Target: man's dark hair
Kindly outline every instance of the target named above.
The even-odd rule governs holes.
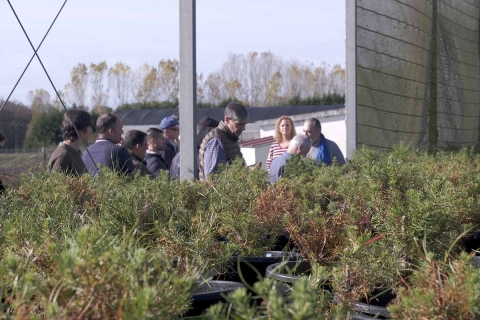
[[[63,118],[62,127],[62,136],[64,140],[74,141],[78,139],[78,136],[75,130],[74,125],[75,125],[78,131],[85,132],[88,127],[93,127],[93,120],[89,113],[83,110],[70,110],[64,114]]]
[[[6,141],[6,138],[2,132],[0,130],[0,143],[2,141]]]
[[[155,138],[159,136],[159,134],[163,134],[164,132],[163,130],[156,128],[149,128],[146,133],[148,137],[148,139]]]
[[[96,129],[98,134],[105,134],[108,130],[108,129],[116,127],[115,126],[117,121],[117,117],[115,115],[111,114],[104,114],[99,117],[96,124]]]
[[[227,106],[224,112],[224,117],[229,117],[230,119],[235,121],[240,120],[247,120],[249,116],[248,110],[241,103],[235,102],[230,102]]]
[[[124,141],[124,145],[127,149],[132,150],[138,144],[143,144],[144,141],[147,135],[145,132],[137,130],[129,130],[125,135]]]
[[[321,131],[321,125],[320,121],[316,118],[310,118],[306,120],[306,121],[310,123],[312,127],[318,130],[319,128]]]

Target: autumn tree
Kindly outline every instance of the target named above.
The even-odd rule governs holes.
[[[132,90],[133,78],[133,73],[131,67],[121,62],[117,62],[114,66],[109,69],[108,74],[108,80],[109,86],[113,93],[114,105],[117,106],[121,105],[126,104],[130,102]]]
[[[67,99],[71,104],[81,108],[88,109],[86,102],[88,91],[88,83],[89,75],[87,65],[80,63],[73,68],[70,74],[71,81],[65,85],[64,90]]]
[[[40,89],[36,89],[33,91],[29,91],[28,96],[29,102],[30,100],[30,106],[34,115],[43,112],[47,112],[52,106],[51,97],[49,92],[43,89],[39,88]]]
[[[228,101],[239,101],[250,106],[266,106],[287,105],[292,102],[296,105],[318,103],[324,101],[342,101],[345,91],[345,70],[339,65],[329,66],[325,63],[317,64],[295,60],[286,60],[269,51],[265,52],[251,52],[247,54],[230,54],[219,70],[206,74],[197,74],[197,103],[203,107],[219,106]],[[100,110],[100,106],[105,107],[110,102],[108,92],[112,89],[112,100],[115,107],[142,109],[151,107],[160,108],[178,105],[179,83],[179,61],[175,59],[161,59],[157,65],[144,64],[135,70],[124,63],[118,61],[111,69],[107,68],[106,62],[91,64],[88,70],[84,64],[77,65],[71,72],[72,80],[64,89],[71,104],[81,108],[84,104],[86,92],[91,92],[92,109]],[[104,80],[107,74],[108,81]],[[91,80],[87,84],[86,79]]]
[[[157,77],[159,93],[158,97],[159,101],[178,101],[179,89],[179,61],[175,59],[171,60],[170,59],[166,60],[161,60],[158,65]]]
[[[96,108],[104,106],[107,106],[109,98],[108,90],[109,91],[108,85],[105,87],[107,72],[108,74],[108,67],[106,62],[104,61],[97,64],[91,63],[89,68],[91,88],[92,90],[91,100],[91,104],[92,108]]]
[[[65,92],[60,90],[58,90],[58,95],[59,96],[55,95],[52,105],[53,108],[57,110],[64,110],[62,102],[62,100],[64,104],[66,103],[65,94]]]
[[[329,74],[329,80],[328,84],[329,92],[336,93],[342,93],[344,94],[346,89],[345,86],[345,69],[343,69],[340,65],[336,64],[332,69]]]
[[[154,101],[157,95],[158,95],[157,90],[158,83],[157,78],[157,72],[156,68],[145,63],[139,69],[136,75],[136,92],[135,96],[136,102],[145,103],[149,102]]]

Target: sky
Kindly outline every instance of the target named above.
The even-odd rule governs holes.
[[[269,51],[280,57],[319,64],[323,62],[329,65],[340,64],[345,67],[345,0],[236,0],[196,0],[197,73],[207,74],[219,69],[230,53],[243,54],[254,51],[258,52]],[[71,69],[79,63],[97,63],[105,60],[110,67],[120,60],[135,69],[144,63],[157,64],[162,59],[179,59],[179,0],[68,0],[63,10],[38,53],[55,86],[60,90],[68,83]],[[0,99],[7,98],[33,53],[32,49],[6,0],[0,2]],[[65,0],[10,0],[34,46],[39,44]],[[52,87],[39,62],[35,58],[12,96],[12,100],[29,104],[27,97],[29,91],[42,88],[54,95]]]

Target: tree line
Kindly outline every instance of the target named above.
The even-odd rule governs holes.
[[[324,63],[319,65],[295,60],[286,60],[269,52],[251,52],[247,54],[230,54],[219,70],[206,75],[197,74],[197,103],[199,108],[225,107],[230,101],[239,101],[247,106],[318,105],[343,104],[345,95],[345,70],[339,65],[329,66]],[[178,107],[179,84],[179,61],[175,59],[163,59],[156,65],[144,64],[135,69],[122,62],[118,62],[109,67],[105,61],[90,64],[80,63],[72,68],[69,81],[59,93],[67,108],[81,108],[89,111],[95,116],[115,110],[173,108]],[[61,137],[60,127],[63,107],[59,98],[43,88],[39,88],[28,92],[29,107],[19,102],[8,102],[0,118],[0,131],[4,132],[7,138],[6,148],[36,148],[59,141]]]
[[[339,65],[329,66],[324,63],[319,65],[295,60],[286,60],[269,52],[253,52],[246,54],[230,54],[219,70],[206,74],[197,74],[197,102],[199,107],[219,107],[230,101],[239,101],[248,106],[267,106],[290,105],[297,103],[309,104],[327,96],[340,98],[340,104],[345,91],[345,70]],[[105,108],[122,109],[170,108],[178,106],[179,84],[179,61],[175,59],[163,59],[156,65],[144,64],[135,69],[123,62],[118,62],[109,67],[105,61],[90,64],[80,63],[71,69],[69,81],[60,93],[62,98],[68,105],[99,112]],[[60,103],[56,97],[52,102],[49,93],[43,89],[37,89],[29,94],[30,102],[46,107]]]

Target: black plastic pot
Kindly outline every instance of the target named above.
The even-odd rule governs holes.
[[[389,291],[384,293],[379,294],[379,291],[374,291],[371,295],[376,298],[368,299],[370,300],[363,299],[352,304],[351,309],[353,311],[352,316],[351,314],[352,319],[360,320],[377,319],[390,319],[390,313],[386,307],[390,301],[391,301],[396,297],[393,293]],[[339,299],[335,296],[333,300],[334,303],[340,303]]]
[[[242,282],[248,286],[252,286],[256,282],[265,275],[267,267],[273,264],[282,262],[283,261],[296,261],[300,258],[299,254],[294,252],[272,251],[267,251],[264,255],[255,257],[233,256],[230,259],[230,264],[229,269],[225,276],[225,280],[232,281]]]
[[[291,294],[292,286],[295,282],[299,280],[301,276],[306,276],[310,275],[311,270],[311,266],[309,262],[304,260],[299,261],[293,261],[276,263],[271,265],[267,267],[266,271],[265,276],[272,278],[278,281],[278,283],[276,287],[278,292],[282,293],[286,297]]]
[[[478,230],[468,234],[463,238],[461,242],[464,248],[467,253],[472,253],[470,252],[475,251],[480,249],[480,230]]]
[[[480,256],[473,256],[471,262],[472,265],[476,267],[480,267]]]
[[[310,275],[311,269],[310,262],[304,260],[302,261],[293,261],[273,264],[267,267],[266,272],[266,277],[270,277],[282,282],[292,284],[300,279],[301,276],[306,276]]]
[[[211,306],[221,301],[224,301],[224,296],[233,291],[239,288],[243,288],[245,286],[242,284],[237,282],[225,281],[219,281],[213,280],[205,283],[198,283],[198,284],[192,293],[192,309],[184,316],[187,317],[198,316],[204,311]]]

